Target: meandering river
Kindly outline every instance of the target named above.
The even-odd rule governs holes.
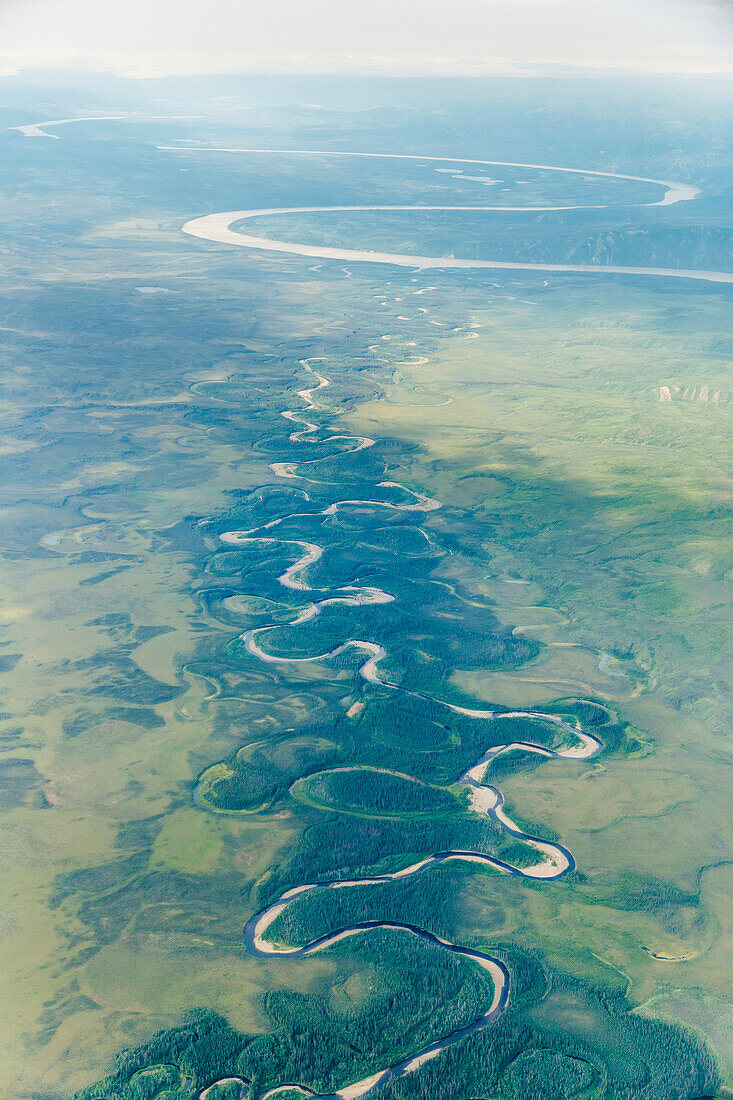
[[[541,881],[557,880],[576,866],[571,852],[560,843],[546,841],[522,831],[506,813],[502,793],[485,778],[497,756],[514,751],[529,752],[545,758],[590,759],[603,750],[601,740],[555,715],[532,711],[499,711],[467,708],[402,688],[380,675],[379,664],[386,655],[385,647],[372,641],[349,638],[330,651],[313,656],[295,657],[271,652],[266,648],[268,635],[284,624],[272,623],[245,631],[240,637],[250,654],[267,663],[291,665],[328,661],[351,648],[369,655],[357,672],[367,682],[407,695],[432,701],[462,715],[490,724],[497,719],[533,719],[556,726],[559,743],[557,749],[523,740],[490,747],[457,781],[466,790],[471,811],[489,818],[536,854],[536,860],[521,868],[479,852],[458,849],[436,852],[394,873],[353,879],[305,883],[289,890],[247,922],[243,933],[247,949],[257,957],[304,959],[350,937],[378,928],[393,930],[425,940],[468,959],[487,972],[493,985],[491,1000],[479,1018],[408,1056],[330,1094],[318,1094],[302,1084],[281,1085],[263,1094],[262,1100],[292,1088],[318,1100],[356,1100],[396,1077],[411,1073],[446,1048],[489,1025],[504,1010],[510,995],[510,975],[502,960],[484,952],[453,943],[415,925],[386,921],[363,921],[300,945],[279,944],[268,936],[278,917],[297,899],[310,893],[384,884],[418,875],[439,864],[451,861],[476,863],[503,874]],[[408,499],[339,499],[320,511],[290,513],[252,529],[222,532],[220,539],[224,545],[277,544],[293,548],[297,559],[278,577],[281,586],[301,592],[332,593],[308,604],[287,626],[296,627],[313,620],[324,607],[337,604],[364,606],[390,602],[396,597],[378,587],[349,585],[337,589],[312,587],[307,578],[308,569],[321,559],[324,548],[314,542],[266,534],[287,520],[327,517],[349,507],[428,513],[441,507],[440,501],[392,481],[380,481],[377,487],[404,495]],[[300,365],[318,384],[297,391],[309,415],[322,409],[314,394],[330,385],[330,378],[310,366],[315,360],[302,359]],[[284,409],[280,416],[300,427],[290,434],[290,443],[302,445],[312,441],[320,428],[296,409]],[[278,477],[301,480],[298,461],[270,465]],[[371,447],[376,441],[365,437],[325,435],[321,442],[337,439],[352,441],[359,447]],[[226,609],[236,613],[238,596],[225,598]],[[322,460],[305,460],[305,466]]]
[[[239,637],[249,653],[263,662],[290,666],[331,660],[351,649],[365,655],[357,674],[369,683],[406,696],[417,697],[485,724],[489,741],[492,721],[520,719],[552,724],[557,732],[555,747],[523,740],[490,747],[456,781],[467,793],[469,811],[489,818],[528,849],[533,858],[523,867],[478,852],[458,849],[436,852],[396,872],[357,879],[307,882],[290,889],[248,921],[243,932],[248,951],[261,958],[304,959],[348,938],[380,928],[418,937],[470,960],[488,973],[494,990],[482,1016],[420,1050],[330,1094],[319,1094],[301,1083],[281,1084],[259,1098],[265,1100],[290,1089],[319,1100],[358,1100],[396,1077],[411,1073],[446,1048],[491,1024],[506,1006],[511,994],[509,970],[498,956],[450,942],[416,925],[386,921],[363,921],[301,944],[279,943],[273,934],[278,918],[298,899],[312,893],[384,884],[422,874],[440,863],[460,861],[480,864],[502,874],[540,881],[555,881],[576,867],[571,851],[562,845],[523,832],[506,812],[501,791],[486,779],[496,758],[505,753],[525,752],[549,759],[590,760],[604,749],[599,738],[555,715],[534,711],[502,711],[465,707],[402,687],[382,674],[380,666],[387,654],[384,646],[372,640],[348,638],[327,652],[301,657],[275,652],[268,643],[279,626],[298,627],[314,620],[328,605],[367,606],[392,602],[395,596],[375,586],[344,585],[338,588],[317,588],[308,583],[309,570],[323,557],[323,546],[309,540],[278,537],[277,528],[286,521],[326,518],[350,508],[426,514],[442,507],[439,500],[387,479],[376,484],[382,495],[363,499],[338,499],[318,511],[302,511],[275,518],[257,528],[224,532],[220,537],[223,544],[234,546],[276,544],[292,548],[295,561],[277,578],[283,587],[316,597],[287,624],[274,622],[247,630]],[[217,243],[338,261],[379,263],[412,268],[478,268],[667,277],[733,283],[732,272],[606,265],[542,264],[413,255],[307,245],[240,233],[238,223],[262,216],[319,213],[467,211],[496,215],[582,209],[578,206],[472,206],[419,205],[346,205],[253,209],[213,213],[188,221],[182,229],[188,235]],[[288,438],[293,445],[334,442],[345,445],[336,453],[350,453],[375,446],[374,438],[326,433],[315,416],[324,410],[316,395],[330,385],[330,378],[312,363],[325,364],[326,359],[302,359],[299,366],[314,379],[312,385],[297,392],[304,408],[283,410],[281,416],[295,427]],[[555,166],[399,154],[390,159],[522,168],[632,181],[662,188],[662,196],[643,205],[660,207],[694,199],[699,192],[690,185],[621,174]],[[272,462],[270,468],[278,478],[308,483],[315,480],[305,474],[324,458]],[[294,156],[334,156],[383,157],[387,154],[291,150],[217,149],[221,152]],[[162,147],[189,154],[208,152],[202,148]],[[237,596],[224,600],[228,611],[238,611]],[[414,355],[412,365],[426,364],[426,357]],[[306,505],[311,501],[307,490],[300,488]]]

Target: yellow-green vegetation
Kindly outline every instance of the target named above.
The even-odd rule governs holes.
[[[438,497],[457,483],[464,504],[492,531],[483,541],[487,571],[472,592],[498,602],[498,615],[546,645],[535,661],[513,672],[456,672],[456,683],[482,698],[525,707],[572,692],[587,692],[616,706],[633,725],[624,727],[624,756],[584,763],[554,762],[501,779],[506,798],[525,819],[547,825],[573,852],[587,884],[520,891],[512,882],[470,887],[483,899],[475,910],[478,927],[482,904],[500,894],[512,942],[537,942],[557,966],[604,981],[620,976],[634,1000],[654,1012],[654,991],[669,989],[695,1007],[693,1017],[726,1059],[728,1044],[705,998],[721,992],[719,978],[732,964],[713,881],[723,870],[702,871],[722,858],[733,840],[720,808],[726,801],[725,751],[718,734],[731,700],[717,673],[725,627],[722,602],[725,538],[719,506],[725,487],[729,405],[700,395],[700,361],[712,392],[724,391],[725,353],[713,353],[718,301],[698,296],[693,308],[683,307],[684,293],[646,288],[633,296],[618,287],[611,306],[590,286],[566,294],[551,286],[532,296],[542,307],[476,305],[469,315],[484,328],[455,355],[455,337],[434,342],[429,364],[402,364],[400,383],[386,386],[384,398],[349,417],[353,431],[369,432],[385,426],[420,445],[410,461],[410,475]],[[675,884],[690,895],[692,908],[662,906],[660,911],[620,911],[594,896],[601,878],[630,867],[642,876]],[[450,390],[450,405],[406,410],[398,403],[404,390],[430,396]],[[537,516],[531,541],[511,517],[520,507],[524,516]],[[450,584],[462,579],[461,563],[449,558],[439,570]],[[567,516],[563,523],[536,526],[552,507]],[[659,384],[680,385],[672,401],[660,400]],[[662,329],[674,309],[680,311],[676,325]],[[601,647],[613,655],[609,663],[597,658]],[[572,945],[559,929],[573,928]],[[450,310],[441,300],[436,317]]]

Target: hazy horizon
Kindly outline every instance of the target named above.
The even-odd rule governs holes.
[[[730,0],[648,0],[642,5],[616,0],[374,0],[367,4],[360,0],[317,0],[306,7],[294,0],[274,0],[266,5],[230,0],[191,1],[175,5],[169,0],[134,0],[99,19],[99,7],[90,0],[7,0],[0,9],[0,74],[7,75],[30,69],[107,71],[130,77],[258,72],[341,73],[392,75],[520,75],[540,69],[547,72],[616,70],[647,73],[702,74],[733,74],[733,6]]]

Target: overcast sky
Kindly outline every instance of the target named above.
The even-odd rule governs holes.
[[[133,76],[232,71],[373,72],[408,73],[420,72],[471,73],[520,70],[539,64],[636,69],[659,72],[733,72],[733,0],[0,0],[0,72],[33,67],[59,68],[74,67],[98,68]]]

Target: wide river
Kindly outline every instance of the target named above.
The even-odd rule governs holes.
[[[346,205],[261,208],[210,213],[188,221],[182,228],[185,233],[204,240],[239,247],[352,263],[366,262],[418,269],[479,269],[537,271],[558,273],[607,274],[691,279],[719,283],[733,283],[733,272],[676,268],[586,264],[539,263],[406,254],[311,245],[242,233],[235,227],[244,221],[265,216],[325,213],[356,213],[368,211],[425,213],[438,211],[486,213],[494,215],[588,209],[597,210],[608,209],[610,204],[583,206],[427,205]],[[327,151],[215,148],[159,146],[160,149],[186,155],[210,152],[240,154],[266,154],[290,156],[344,156],[478,165],[490,167],[514,167],[628,181],[658,186],[664,190],[661,197],[653,201],[634,205],[650,207],[670,206],[680,202],[694,200],[699,193],[692,185],[590,169],[460,158],[421,157],[409,154],[348,153]]]

